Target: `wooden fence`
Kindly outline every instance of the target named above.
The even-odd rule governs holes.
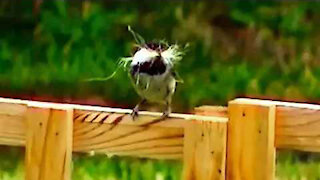
[[[71,170],[72,152],[92,152],[118,155],[160,159],[181,159],[183,163],[183,180],[273,180],[275,175],[275,158],[276,148],[286,148],[307,151],[320,152],[320,105],[303,104],[251,99],[236,99],[229,102],[228,107],[203,106],[195,109],[195,115],[181,114],[171,114],[169,118],[163,121],[157,121],[161,113],[143,112],[135,122],[130,117],[131,110],[104,107],[61,104],[0,98],[0,144],[14,146],[26,146],[25,160],[26,180],[71,180]]]

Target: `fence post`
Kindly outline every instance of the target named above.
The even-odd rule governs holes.
[[[227,123],[204,121],[193,121],[186,125],[184,133],[183,166],[183,180],[225,180],[225,171],[226,151],[226,147]],[[202,107],[196,109],[196,114],[201,115],[212,115],[211,113],[215,113],[217,111],[213,111],[210,113],[210,108],[200,108]]]
[[[228,131],[227,158],[227,180],[273,180],[275,175],[275,147],[274,143],[275,135],[275,105],[269,104],[254,104],[253,101],[248,101],[234,100],[229,103],[228,111],[229,115]]]
[[[72,135],[73,123],[73,110],[69,109],[55,109],[36,107],[28,107],[26,118],[27,123],[26,148],[26,155],[25,160],[26,166],[26,171],[25,180],[70,180],[71,178]]]

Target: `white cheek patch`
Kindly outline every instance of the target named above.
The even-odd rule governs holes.
[[[171,50],[169,49],[167,50],[166,50],[161,53],[161,55],[163,58],[166,64],[168,64],[172,65],[173,64],[172,60],[173,61],[174,56]]]
[[[166,50],[161,53],[161,55],[163,58],[166,64],[168,64],[172,66],[180,61],[182,58],[183,53],[178,50],[178,46],[174,45],[172,46],[171,46]]]
[[[134,54],[133,59],[131,65],[135,65],[139,63],[140,63],[140,64],[144,62],[149,61],[159,55],[157,52],[150,50],[149,50],[145,48],[142,48]]]

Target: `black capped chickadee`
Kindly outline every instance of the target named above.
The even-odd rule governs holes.
[[[136,91],[142,99],[134,108],[132,114],[133,118],[138,115],[139,107],[146,102],[157,103],[165,106],[165,109],[161,118],[162,119],[166,118],[171,112],[171,105],[172,97],[175,91],[177,82],[177,77],[174,68],[176,64],[182,59],[183,52],[179,49],[178,45],[172,45],[170,46],[164,43],[153,43],[146,43],[139,46],[137,50],[134,54],[131,62],[129,68],[130,76],[134,87]]]

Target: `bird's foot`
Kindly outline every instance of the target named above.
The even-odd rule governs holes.
[[[162,115],[159,119],[159,120],[163,120],[169,117],[170,112],[166,111],[165,112],[164,111]]]
[[[147,100],[143,99],[133,108],[131,115],[133,121],[138,117],[139,107],[143,104],[147,102],[145,101]]]
[[[142,126],[149,126],[155,124],[164,120],[168,118],[170,113],[171,112],[166,111],[161,115],[163,116],[159,116],[161,117],[155,119],[151,122],[145,124]]]
[[[138,108],[134,107],[136,108],[133,108],[131,115],[133,121],[137,119],[136,118],[138,117],[138,110],[139,112]]]

